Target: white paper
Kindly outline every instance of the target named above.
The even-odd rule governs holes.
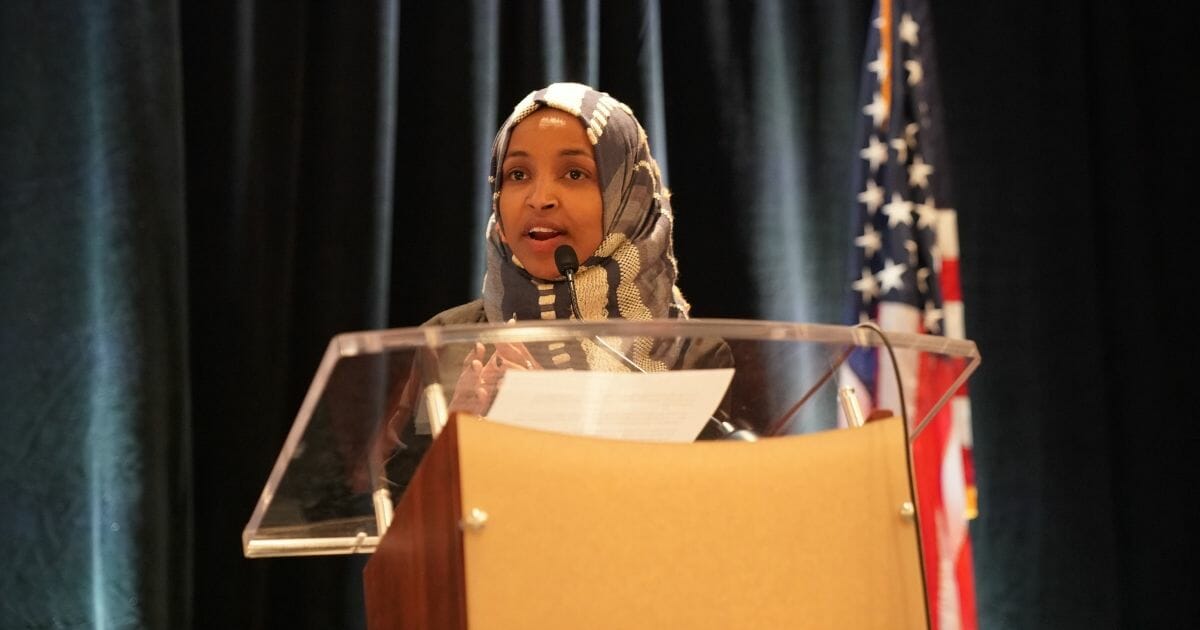
[[[493,405],[486,415],[488,419],[529,428],[566,433],[619,439],[664,442],[688,442],[694,440],[719,405],[732,379],[734,368],[640,373],[560,370],[508,371],[498,389]]]

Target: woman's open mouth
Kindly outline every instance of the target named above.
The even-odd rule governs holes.
[[[563,235],[563,232],[551,228],[543,227],[534,227],[527,232],[527,236],[531,239],[537,241],[547,241],[559,236]]]

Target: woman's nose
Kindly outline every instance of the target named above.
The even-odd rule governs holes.
[[[536,209],[554,209],[557,205],[557,195],[554,189],[553,183],[541,177],[535,177],[529,189],[529,194],[526,200],[529,206]]]

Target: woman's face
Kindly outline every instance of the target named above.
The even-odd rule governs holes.
[[[512,130],[501,170],[502,179],[498,204],[502,228],[501,240],[506,243],[531,275],[545,280],[559,277],[553,253],[562,244],[571,245],[581,262],[597,251],[603,236],[602,220],[603,210],[593,149],[581,122],[574,116],[550,107],[543,107],[524,119]]]

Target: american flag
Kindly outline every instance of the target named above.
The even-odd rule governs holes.
[[[885,330],[964,337],[963,311],[959,280],[956,210],[952,206],[940,115],[932,30],[925,0],[876,0],[868,41],[860,100],[862,117],[853,209],[853,241],[847,323],[874,322]],[[925,428],[912,447],[931,623],[936,630],[976,629],[973,568],[967,522],[975,513],[969,402],[965,390],[959,391]],[[901,352],[898,358],[908,414],[914,421],[925,416],[953,380],[933,357]],[[843,384],[853,385],[864,409],[898,409],[899,401],[890,363],[873,351],[854,355],[842,372]]]

